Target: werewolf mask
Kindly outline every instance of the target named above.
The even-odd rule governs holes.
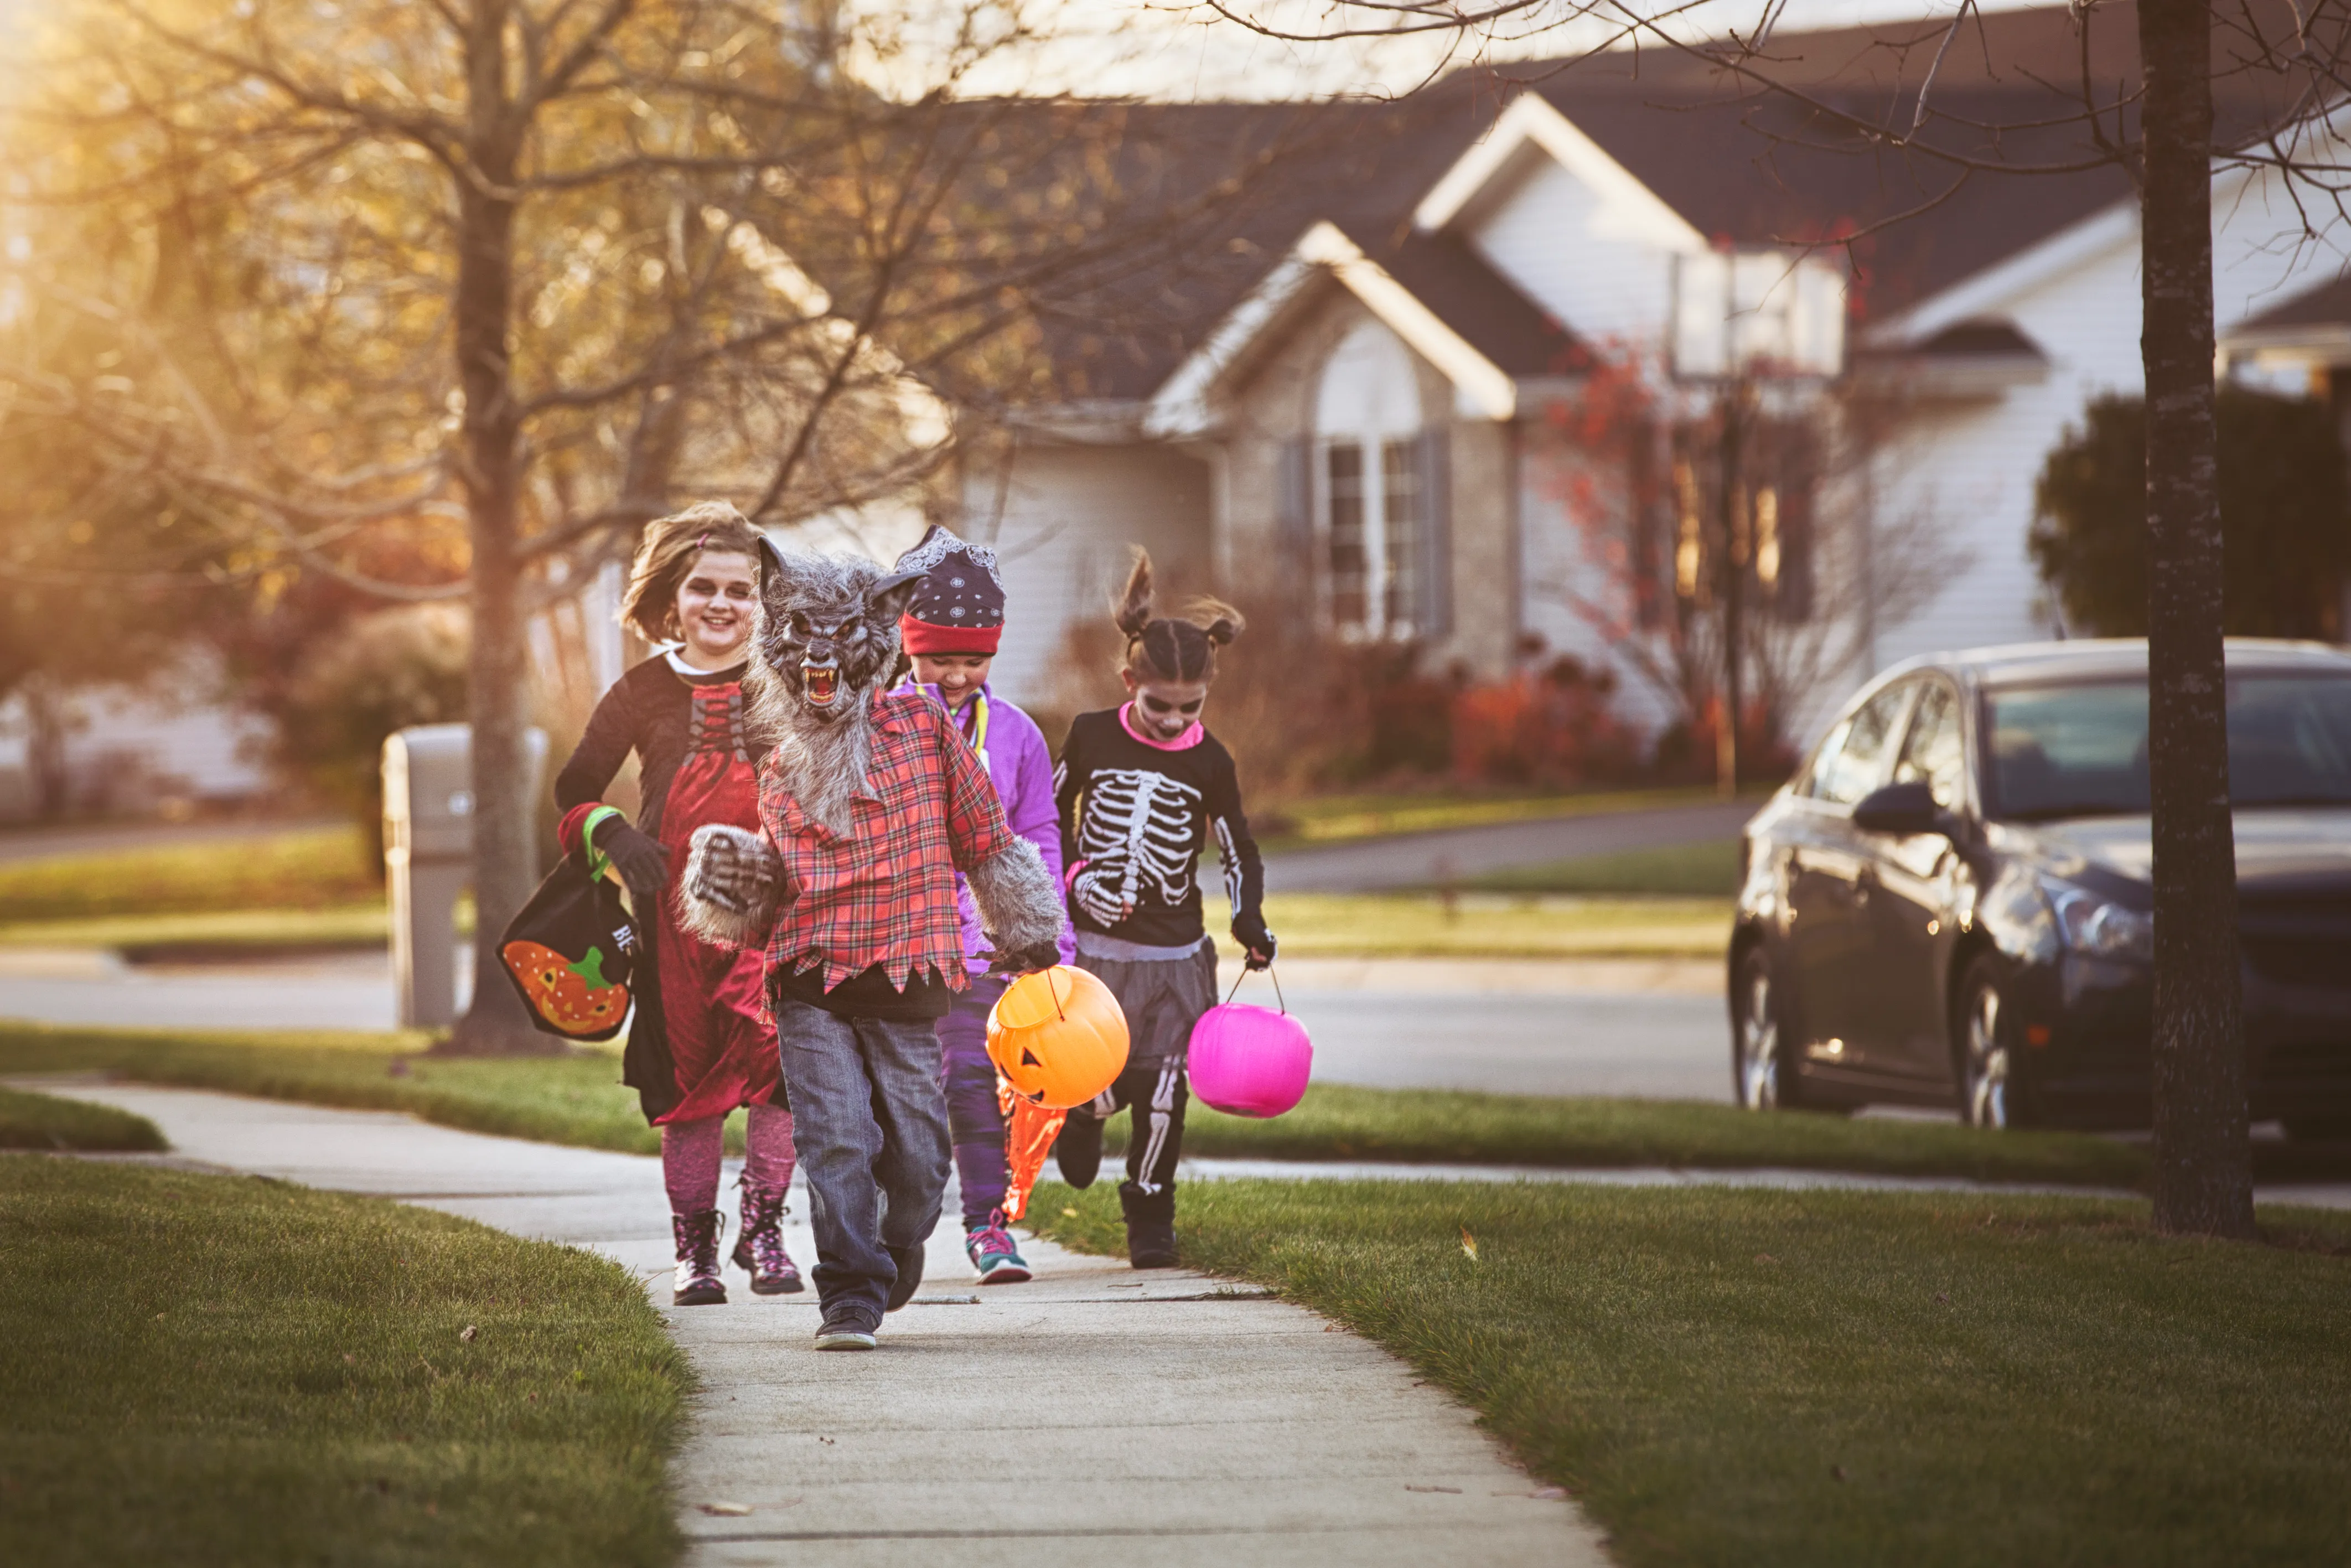
[[[893,674],[900,649],[898,618],[924,577],[920,572],[891,574],[873,563],[858,559],[783,552],[763,538],[760,610],[754,630],[760,684],[771,720],[783,718],[786,705],[821,723],[838,722],[844,715],[860,714]]]
[[[893,676],[900,654],[899,616],[925,574],[895,573],[867,560],[782,551],[762,538],[759,606],[753,631],[754,655],[745,680],[751,725],[774,745],[787,783],[810,817],[839,832],[848,832],[852,820],[851,801],[866,787],[872,701]]]

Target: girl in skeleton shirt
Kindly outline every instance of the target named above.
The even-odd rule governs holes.
[[[1277,946],[1262,917],[1262,867],[1246,820],[1232,758],[1200,723],[1217,654],[1242,630],[1238,613],[1215,601],[1197,601],[1182,618],[1153,617],[1150,559],[1141,552],[1114,616],[1127,641],[1121,673],[1131,700],[1117,708],[1080,715],[1073,722],[1056,774],[1056,795],[1078,964],[1106,982],[1125,1012],[1131,1041],[1127,1068],[1102,1097],[1071,1112],[1055,1147],[1060,1172],[1075,1187],[1090,1186],[1100,1166],[1102,1123],[1123,1106],[1132,1113],[1126,1179],[1120,1190],[1134,1268],[1175,1266],[1174,1181],[1188,1095],[1185,1059],[1193,1025],[1217,1000],[1217,946],[1205,932],[1195,866],[1213,835],[1220,853],[1232,932],[1253,970],[1271,964]]]
[[[744,734],[742,681],[758,590],[758,535],[732,506],[711,502],[649,525],[633,566],[622,615],[654,643],[674,643],[624,674],[599,704],[555,788],[567,853],[586,827],[627,886],[643,955],[635,970],[638,998],[623,1062],[623,1081],[638,1090],[646,1120],[659,1128],[676,1246],[674,1305],[723,1304],[718,1198],[726,1118],[738,1106],[747,1107],[747,1146],[735,1263],[747,1271],[756,1294],[799,1292],[804,1283],[784,1248],[780,1222],[795,1164],[793,1124],[780,1079],[778,1038],[764,1000],[764,957],[709,945],[679,926],[673,893],[693,831],[712,821],[757,828],[757,769],[766,749]],[[639,756],[642,804],[636,827],[599,800],[632,749]]]

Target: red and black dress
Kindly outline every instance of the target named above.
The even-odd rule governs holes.
[[[714,947],[681,929],[676,923],[676,892],[693,831],[720,822],[758,832],[758,769],[765,753],[746,737],[741,664],[719,673],[694,670],[664,653],[629,670],[601,700],[579,745],[558,776],[555,788],[566,851],[575,846],[581,824],[632,749],[639,756],[643,803],[636,826],[671,849],[670,883],[657,911],[638,910],[639,936],[653,959],[638,967],[638,1001],[624,1056],[623,1082],[637,1090],[649,1123],[701,1121],[752,1103],[785,1104],[776,1030],[764,1003],[765,959],[761,953]]]

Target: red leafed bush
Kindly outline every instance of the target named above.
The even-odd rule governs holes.
[[[1611,706],[1616,685],[1612,672],[1590,670],[1573,657],[1562,657],[1541,670],[1526,670],[1506,680],[1468,685],[1454,695],[1451,711],[1453,772],[1461,781],[1568,787],[1625,778],[1638,771],[1642,748],[1637,737],[1618,719]]]

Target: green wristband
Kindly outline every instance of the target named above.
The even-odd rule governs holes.
[[[602,877],[611,865],[610,858],[595,845],[594,834],[603,821],[613,818],[625,819],[625,814],[619,809],[606,805],[598,807],[584,819],[581,829],[581,844],[586,853],[589,874],[591,881]]]

